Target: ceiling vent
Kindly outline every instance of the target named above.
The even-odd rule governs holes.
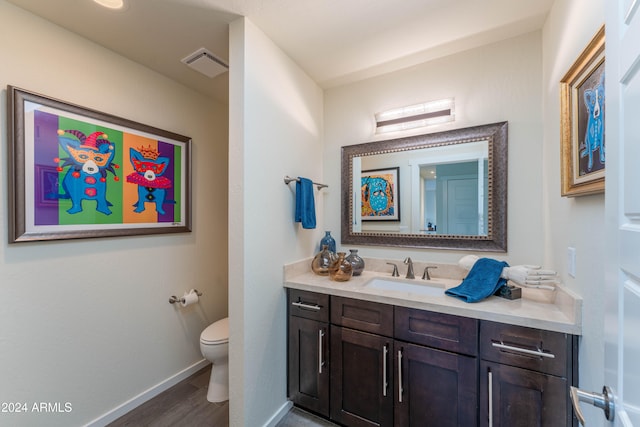
[[[195,70],[205,75],[210,78],[212,78],[228,70],[228,65],[218,58],[205,48],[200,48],[180,61],[184,63]]]

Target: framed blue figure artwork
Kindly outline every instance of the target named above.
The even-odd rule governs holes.
[[[183,136],[9,86],[7,90],[9,105],[9,178],[10,205],[9,243],[48,240],[184,232],[191,232],[190,183],[190,138]]]
[[[380,169],[362,171],[361,180],[361,219],[364,221],[400,221],[399,192],[399,167]]]
[[[604,182],[606,159],[605,132],[605,34],[603,26],[560,82],[561,102],[562,186],[561,195],[569,197],[600,193],[604,191]]]

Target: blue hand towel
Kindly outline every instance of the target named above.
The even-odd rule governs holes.
[[[506,284],[507,280],[500,277],[503,269],[509,265],[505,262],[487,258],[480,258],[475,263],[467,276],[459,286],[446,290],[445,294],[458,298],[468,303],[477,302],[492,295],[501,287]]]
[[[314,196],[313,186],[313,182],[306,178],[299,177],[296,183],[296,199],[295,222],[301,222],[304,229],[314,229],[316,226],[316,220]]]

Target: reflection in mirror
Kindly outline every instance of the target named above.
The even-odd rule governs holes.
[[[506,251],[506,174],[507,122],[386,141],[382,141],[343,147],[343,210],[342,243],[398,246]]]

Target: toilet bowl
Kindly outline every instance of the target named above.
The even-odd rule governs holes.
[[[201,333],[200,340],[200,344],[201,352],[204,358],[212,362],[211,375],[207,395],[207,400],[211,402],[222,402],[229,399],[228,350],[229,329],[228,328],[228,318],[224,318],[211,324]]]

